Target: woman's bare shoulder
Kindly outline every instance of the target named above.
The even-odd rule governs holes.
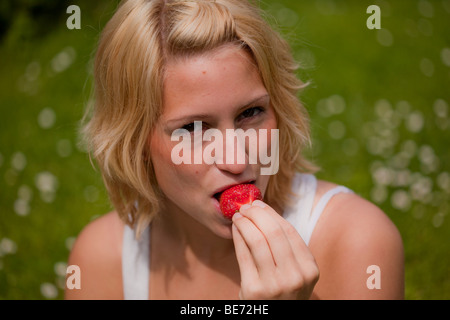
[[[81,289],[70,289],[66,288],[65,295],[66,299],[122,299],[122,287],[121,264],[122,242],[124,223],[121,221],[116,212],[111,212],[94,220],[84,227],[78,236],[71,251],[68,264],[78,266],[81,274]]]
[[[362,232],[363,236],[368,230],[374,230],[367,235],[376,235],[378,229],[382,235],[391,234],[395,236],[398,231],[394,224],[386,214],[376,205],[356,193],[340,193],[331,198],[323,212],[320,221],[327,224],[332,222],[335,227],[333,229],[336,234],[354,236]],[[317,188],[315,203],[317,203],[318,199],[329,190],[337,186],[336,184],[319,180]]]
[[[360,298],[365,299],[380,298],[384,299],[403,298],[403,245],[399,231],[391,220],[379,207],[355,193],[340,193],[332,197],[321,216],[311,239],[310,247],[318,261],[322,280],[316,288],[321,292],[334,293],[339,298]],[[380,289],[373,287],[367,282],[373,269],[380,270],[382,275]],[[336,185],[323,181],[318,181],[318,197]]]

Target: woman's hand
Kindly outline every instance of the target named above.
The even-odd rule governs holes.
[[[319,270],[313,256],[301,237],[292,225],[284,219],[274,210],[263,202],[258,200],[251,205],[245,205],[241,207],[240,211],[233,216],[233,238],[241,276],[241,282],[240,299],[309,299],[319,276]]]

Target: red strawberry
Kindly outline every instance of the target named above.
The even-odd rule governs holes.
[[[240,207],[245,204],[251,204],[255,200],[262,200],[262,196],[260,191],[255,185],[251,184],[240,184],[225,190],[221,195],[219,201],[221,210],[224,216],[231,219],[234,214],[239,211]]]

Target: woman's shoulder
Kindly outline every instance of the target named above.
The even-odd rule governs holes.
[[[329,290],[341,292],[341,297],[359,298],[401,298],[403,291],[403,245],[399,231],[391,220],[379,207],[355,193],[340,193],[333,196],[325,208],[317,224],[310,243],[310,247],[319,263],[323,265],[320,272],[325,271],[324,277],[335,280],[326,282],[330,285],[335,285],[334,289],[328,286],[324,292]],[[370,275],[368,271],[373,265],[383,272],[383,290],[369,290],[366,281]],[[324,194],[338,185],[326,181],[318,180],[315,202]],[[345,283],[341,283],[341,279],[345,279]]]
[[[357,194],[357,192],[347,192],[343,193],[338,193],[332,197],[323,212],[324,220],[332,219],[336,226],[341,226],[340,230],[348,232],[352,230],[354,234],[363,228],[378,229],[377,227],[382,228],[384,232],[387,229],[393,229],[390,231],[395,231],[397,230],[395,226],[386,214],[377,206],[371,202]],[[317,180],[317,186],[314,204],[315,206],[319,202],[322,196],[328,191],[339,186],[334,183],[322,180]]]
[[[116,212],[111,212],[97,218],[84,227],[78,236],[71,251],[68,264],[78,266],[81,274],[81,289],[66,289],[66,299],[118,299],[122,298],[122,286],[121,265],[122,243],[124,224],[119,217]]]

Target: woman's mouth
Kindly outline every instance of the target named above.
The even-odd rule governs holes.
[[[249,180],[251,181],[247,181],[235,184],[229,185],[225,187],[220,189],[221,190],[213,194],[213,198],[214,198],[219,202],[220,202],[220,198],[223,192],[228,189],[237,185],[242,184],[255,184],[256,181],[254,180]]]

